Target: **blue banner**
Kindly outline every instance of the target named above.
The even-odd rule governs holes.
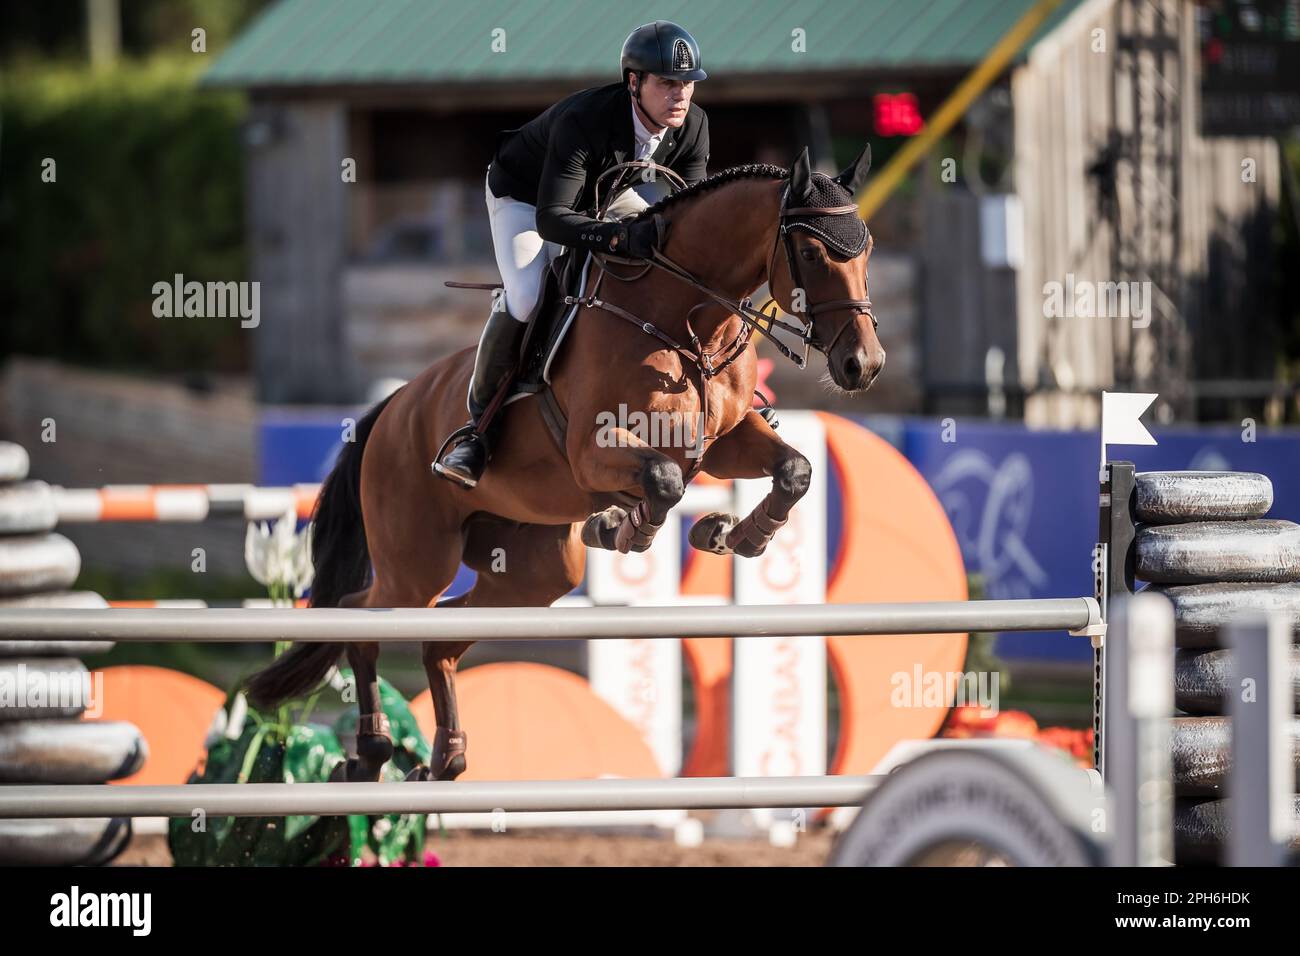
[[[1098,535],[1099,433],[1088,431],[1034,431],[1017,424],[957,421],[948,429],[938,420],[908,419],[902,450],[929,482],[952,520],[969,573],[978,576],[976,595],[999,599],[1082,596],[1093,593],[1092,551]],[[1226,427],[1196,428],[1150,428],[1159,445],[1114,447],[1109,459],[1133,461],[1138,470],[1220,470],[1261,472],[1273,480],[1275,503],[1269,516],[1298,520],[1300,507],[1300,430],[1253,431]],[[1087,641],[1054,634],[1002,634],[997,652],[1011,658],[1086,660],[1092,655]]]

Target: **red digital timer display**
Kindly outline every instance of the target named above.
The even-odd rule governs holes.
[[[873,97],[875,132],[881,136],[913,136],[920,132],[924,125],[915,96],[910,93],[898,93],[894,94],[877,94]]]

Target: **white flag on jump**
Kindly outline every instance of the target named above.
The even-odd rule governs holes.
[[[1116,444],[1139,445],[1156,445],[1157,441],[1140,421],[1140,417],[1154,402],[1159,393],[1112,393],[1102,391],[1102,446]]]
[[[1104,482],[1106,478],[1107,446],[1112,444],[1131,445],[1156,445],[1157,441],[1140,421],[1140,417],[1156,400],[1158,393],[1114,393],[1102,391],[1101,463],[1099,479]]]

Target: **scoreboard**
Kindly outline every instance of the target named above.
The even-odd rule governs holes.
[[[1300,127],[1300,0],[1211,0],[1196,6],[1201,66],[1201,131],[1203,135],[1275,135]]]

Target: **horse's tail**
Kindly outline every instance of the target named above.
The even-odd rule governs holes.
[[[312,518],[312,556],[314,571],[310,601],[310,607],[337,607],[343,598],[364,588],[369,580],[369,555],[360,500],[360,476],[364,449],[376,420],[394,396],[390,395],[370,410],[357,424],[354,441],[345,443],[333,469],[324,482]],[[323,681],[345,647],[342,643],[313,643],[294,645],[265,668],[249,677],[245,683],[249,699],[256,706],[265,708],[313,689]]]

